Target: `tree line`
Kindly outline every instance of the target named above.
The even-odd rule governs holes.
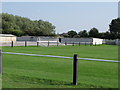
[[[0,32],[1,30],[3,34],[12,34],[18,36],[56,36],[55,30],[55,26],[51,23],[47,21],[39,20],[31,20],[28,18],[23,17],[19,16],[17,16],[10,14],[6,13],[2,13],[1,15],[0,13],[0,17],[2,17],[0,21],[1,25],[0,23]],[[77,33],[75,30],[71,30],[66,33],[58,34],[60,36],[74,38],[72,37],[78,38],[82,38],[80,37],[87,38],[92,37],[96,38],[109,39],[115,39],[119,38],[120,40],[120,18],[116,18],[118,19],[113,19],[109,25],[109,30],[105,32],[98,32],[100,31],[96,28],[95,27],[89,30],[90,31],[84,30],[83,30]]]
[[[110,24],[109,26],[109,30],[105,32],[98,32],[100,31],[96,28],[95,27],[89,30],[90,31],[84,30],[83,30],[77,33],[75,30],[71,30],[66,33],[64,33],[60,34],[60,36],[72,38],[82,38],[80,37],[87,38],[92,37],[96,38],[107,39],[120,39],[120,18],[116,18],[118,19],[113,19]]]
[[[47,21],[39,20],[34,20],[34,21],[24,17],[16,16],[15,16],[11,14],[6,13],[2,13],[2,33],[5,34],[12,34],[18,36],[28,36],[26,35],[31,36],[54,36],[55,34],[55,26],[51,23]]]

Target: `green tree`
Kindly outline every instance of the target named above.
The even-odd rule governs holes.
[[[81,37],[88,37],[88,34],[86,30],[82,30],[84,31],[81,31],[77,34]]]
[[[111,34],[111,38],[113,39],[114,38],[119,38],[120,40],[120,35],[119,37],[120,33],[120,18],[116,18],[118,19],[113,19],[110,24],[109,26],[109,30]],[[113,38],[113,36],[114,36],[114,37]]]
[[[105,35],[105,39],[116,39],[117,37],[118,36],[114,33],[112,33],[108,31],[106,31]]]
[[[93,28],[87,33],[89,33],[89,37],[91,37],[98,38],[99,32],[97,28]]]
[[[67,32],[69,33],[68,34],[70,38],[73,38],[76,34],[77,36],[77,32],[72,30]]]
[[[116,34],[120,33],[120,18],[116,18],[118,19],[113,19],[110,24],[109,26],[109,30],[111,33],[115,33]]]
[[[13,34],[17,36],[25,35],[34,36],[49,36],[53,35],[51,36],[55,35],[55,26],[51,23],[47,21],[39,20],[34,20],[36,21],[31,20],[28,18],[17,16],[11,15],[13,14],[2,13],[2,25],[3,33],[7,34],[10,33],[8,34]]]

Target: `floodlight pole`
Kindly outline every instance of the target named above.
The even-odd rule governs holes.
[[[78,57],[77,59],[78,55],[76,54],[74,54],[73,61],[73,85],[77,85],[78,83],[77,84],[78,78]]]

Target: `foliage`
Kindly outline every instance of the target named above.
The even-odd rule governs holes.
[[[37,20],[33,21],[29,19],[24,17],[16,16],[10,14],[4,13],[2,13],[2,26],[3,32],[1,33],[6,34],[13,34],[17,36],[27,35],[34,36],[42,36],[40,35],[46,36],[55,35],[55,26],[53,25],[51,25],[53,24],[47,21],[39,20]]]
[[[89,33],[89,37],[93,37],[97,38],[99,33],[98,29],[97,28],[93,28],[87,33]]]
[[[110,24],[109,27],[109,31],[103,32],[99,32],[99,30],[98,29],[94,27],[87,32],[87,30],[79,31],[81,32],[75,33],[77,32],[72,30],[70,31],[65,34],[60,34],[65,37],[71,37],[69,38],[73,37],[78,38],[85,37],[83,38],[91,37],[95,38],[108,39],[118,39],[116,38],[120,39],[120,18],[116,18],[118,19],[113,19]]]
[[[120,18],[116,18],[118,19],[113,19],[110,24],[109,26],[109,30],[112,36],[111,37],[113,36],[115,38],[119,38],[120,40]]]
[[[88,37],[88,34],[86,30],[82,30],[84,31],[81,31],[77,34],[81,37]]]
[[[69,33],[68,34],[70,38],[73,38],[76,34],[77,36],[77,32],[72,30],[67,32]]]
[[[118,19],[113,19],[110,24],[109,27],[110,29],[108,30],[112,33],[118,34],[119,33],[120,35],[120,18],[116,18]]]

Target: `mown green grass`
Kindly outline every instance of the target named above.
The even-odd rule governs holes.
[[[0,89],[2,89],[2,75],[0,73]]]
[[[76,87],[83,88],[117,88],[118,86],[118,65],[117,63],[107,62],[89,61],[79,60],[79,64],[78,75],[79,76],[78,81],[79,84],[77,86],[73,86],[72,83],[72,59],[49,58],[47,57],[28,56],[16,55],[12,55],[4,54],[3,57],[3,88],[63,88],[61,87],[68,88],[78,88]],[[83,57],[87,56],[89,57],[91,56],[91,58],[97,58],[96,55],[97,55],[99,59],[102,56],[103,59],[113,59],[117,60],[117,55],[115,55],[117,48],[118,47],[112,46],[108,46],[104,45],[106,46],[81,46],[70,47],[72,46],[52,47],[7,47],[3,47],[3,51],[29,53],[42,54],[57,55],[68,56],[72,56],[74,52],[75,53],[78,52],[80,53],[84,51],[85,53],[80,54],[82,58]],[[91,53],[91,55],[89,55],[90,51],[91,49],[93,53]],[[101,50],[104,50],[104,55],[103,53]],[[100,50],[101,51],[96,51],[96,50]],[[113,56],[114,54],[114,57],[110,57]],[[106,48],[105,50],[103,49]],[[111,51],[111,55],[110,53]]]
[[[0,72],[0,90],[2,89],[2,74]],[[1,45],[0,48],[1,49],[2,49]]]
[[[80,46],[60,46],[56,47],[58,46],[50,47],[40,47],[32,46],[26,47],[22,46],[14,47],[3,47],[3,51],[6,52],[12,52],[27,53],[36,54],[51,55],[65,56],[69,56],[72,57],[74,53],[75,54],[77,54],[80,56],[78,57],[89,58],[96,58],[105,59],[118,60],[118,46],[107,45],[91,46],[87,45],[87,46],[82,45]]]

